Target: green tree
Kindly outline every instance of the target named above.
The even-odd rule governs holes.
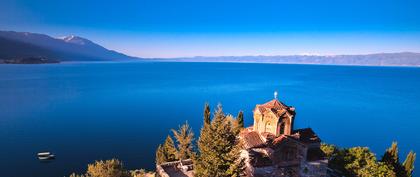
[[[238,142],[236,138],[237,136],[232,125],[231,121],[227,120],[225,115],[220,104],[218,107],[215,112],[212,120],[210,126],[203,126],[200,135],[198,142],[198,148],[199,152],[198,157],[194,159],[195,173],[196,176],[201,177],[218,176],[216,177],[239,176],[240,174],[243,162],[239,157],[240,149]]]
[[[350,177],[351,176],[356,176],[361,174],[362,173],[360,171],[364,168],[368,167],[375,164],[376,162],[376,158],[374,154],[366,147],[355,147],[345,150],[345,154],[344,159],[345,164],[344,168],[348,171]]]
[[[387,149],[382,157],[381,162],[385,162],[384,163],[392,168],[397,176],[400,177],[404,177],[406,176],[406,172],[404,168],[400,162],[399,159],[398,151],[398,147],[397,142],[392,142],[392,143],[391,147]]]
[[[156,151],[156,153],[155,160],[156,164],[160,164],[164,162],[165,162],[169,161],[166,158],[166,156],[163,148],[162,145],[159,145]]]
[[[396,176],[391,166],[389,166],[382,162],[377,162],[379,163],[374,163],[370,164],[363,168],[359,171],[358,176],[365,177],[394,177]]]
[[[411,177],[414,169],[414,164],[416,157],[416,153],[415,153],[412,151],[410,151],[405,160],[403,163],[404,168],[406,172],[406,175],[409,177]]]
[[[399,163],[398,150],[397,142],[392,142],[392,143],[391,147],[387,149],[382,157],[382,160],[380,161],[391,164],[394,163]]]
[[[240,111],[237,116],[238,127],[240,128],[244,128],[244,120],[243,111]]]
[[[112,160],[100,161],[96,161],[92,164],[88,164],[88,168],[85,174],[81,174],[81,175],[73,173],[69,176],[72,177],[139,177],[154,176],[154,172],[146,172],[144,169],[136,170],[129,171],[125,169],[124,170],[123,163],[117,159],[110,159]]]
[[[237,119],[235,119],[232,115],[228,114],[230,115],[226,115],[226,121],[229,121],[235,134],[239,134],[241,129],[241,127],[240,129],[238,123]]]
[[[336,146],[328,144],[322,143],[321,144],[320,149],[324,152],[325,156],[330,160],[336,156],[338,152],[338,148]]]
[[[156,164],[161,164],[161,163],[173,161],[177,160],[177,155],[178,153],[176,149],[173,141],[171,137],[168,135],[163,145],[159,145],[156,151],[155,160]]]
[[[166,161],[167,162],[174,161],[178,160],[177,155],[178,153],[176,148],[175,147],[174,142],[170,136],[168,135],[163,145],[163,151]]]
[[[204,124],[210,124],[211,122],[211,120],[210,115],[211,117],[210,107],[208,103],[205,103],[204,110]]]
[[[367,147],[356,147],[345,149],[341,149],[333,145],[322,144],[321,149],[329,160],[329,167],[336,170],[342,172],[344,176],[357,176],[368,177],[372,176],[381,177],[395,177],[396,175],[394,171],[393,172],[393,167],[388,165],[383,162],[377,162],[376,157]]]
[[[116,159],[112,159],[110,160],[102,161],[97,161],[93,164],[89,164],[86,176],[93,177],[129,177],[130,175],[128,171],[123,168],[123,163]]]
[[[188,123],[187,121],[184,125],[180,126],[178,130],[171,129],[177,142],[178,152],[178,156],[176,156],[180,159],[187,159],[192,157],[193,155],[193,146],[192,141],[194,140],[194,136],[193,132]]]

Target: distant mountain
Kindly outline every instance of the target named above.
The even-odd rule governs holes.
[[[87,39],[76,36],[68,36],[60,38],[54,38],[47,35],[34,33],[7,31],[0,31],[0,59],[15,59],[31,57],[43,57],[63,61],[114,61],[121,60],[138,59],[118,52],[107,49]]]
[[[238,62],[261,63],[274,63],[297,64],[315,64],[338,65],[355,65],[378,66],[420,66],[420,53],[404,52],[399,53],[384,53],[361,55],[333,55],[329,56],[307,55],[274,56],[231,56],[209,57],[198,57],[184,58],[162,59],[158,59],[161,61],[169,61],[192,62]]]

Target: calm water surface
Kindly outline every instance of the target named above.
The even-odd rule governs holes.
[[[344,147],[357,146],[369,146],[376,153],[381,155],[394,139],[399,142],[400,152],[404,159],[407,152],[412,149],[420,153],[420,68],[320,66],[265,64],[195,63],[65,63],[50,65],[0,65],[0,168],[1,176],[12,177],[40,176],[45,177],[56,177],[84,171],[87,164],[97,159],[107,159],[115,157],[122,160],[128,169],[141,168],[153,169],[155,150],[158,144],[162,142],[171,129],[187,121],[193,126],[195,133],[201,128],[203,103],[208,102],[214,107],[219,103],[223,103],[225,112],[236,115],[239,110],[245,111],[245,121],[248,126],[252,124],[252,110],[256,104],[263,103],[272,99],[274,90],[278,90],[280,100],[297,108],[296,128],[311,127],[317,132],[323,141]],[[36,153],[45,150],[52,151],[57,155],[57,159],[50,163],[40,163],[36,157]],[[420,165],[417,161],[416,170],[420,169]]]

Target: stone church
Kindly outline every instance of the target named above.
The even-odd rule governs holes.
[[[285,105],[276,98],[268,102],[257,106],[254,108],[254,125],[243,130],[240,134],[240,139],[244,145],[241,155],[245,159],[246,165],[246,176],[265,177],[283,176],[286,177],[320,177],[327,176],[327,168],[328,162],[320,148],[321,140],[311,128],[297,129],[293,128],[296,113],[295,108]]]

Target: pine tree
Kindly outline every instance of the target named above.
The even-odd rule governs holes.
[[[165,156],[166,162],[168,162],[178,160],[177,155],[177,149],[175,147],[174,142],[170,136],[168,135],[163,146],[163,151]]]
[[[390,148],[387,149],[382,157],[381,161],[392,168],[395,173],[397,177],[404,177],[406,176],[406,172],[403,167],[399,160],[398,149],[398,147],[397,142],[393,142]]]
[[[405,168],[406,174],[409,177],[411,177],[414,169],[414,164],[416,157],[416,153],[415,153],[412,151],[410,151],[405,160],[403,164],[404,168]]]
[[[388,164],[392,164],[399,163],[398,150],[397,142],[393,142],[390,148],[387,149],[384,154],[381,161],[386,163]]]
[[[210,124],[211,122],[210,115],[211,117],[210,107],[208,103],[205,103],[204,110],[204,123],[206,124]]]
[[[159,145],[156,151],[156,156],[155,158],[156,164],[160,164],[169,160],[166,159],[166,156],[163,148],[162,145]]]
[[[220,104],[218,107],[215,112],[212,120],[210,126],[203,126],[198,143],[199,155],[194,160],[195,171],[195,175],[199,177],[203,177],[216,176],[221,177],[234,176],[238,176],[243,163],[239,158],[240,149],[236,138],[237,135],[234,130],[231,121],[227,120],[225,115]]]
[[[229,121],[231,124],[233,130],[235,134],[239,134],[242,128],[239,125],[237,119],[236,119],[231,115],[227,115],[226,117],[226,121]]]
[[[188,123],[187,121],[184,125],[180,126],[178,130],[176,130],[172,129],[172,131],[176,140],[178,144],[177,146],[178,148],[178,156],[176,156],[180,159],[187,159],[192,157],[193,155],[193,146],[192,141],[194,140],[194,136],[193,132]]]

